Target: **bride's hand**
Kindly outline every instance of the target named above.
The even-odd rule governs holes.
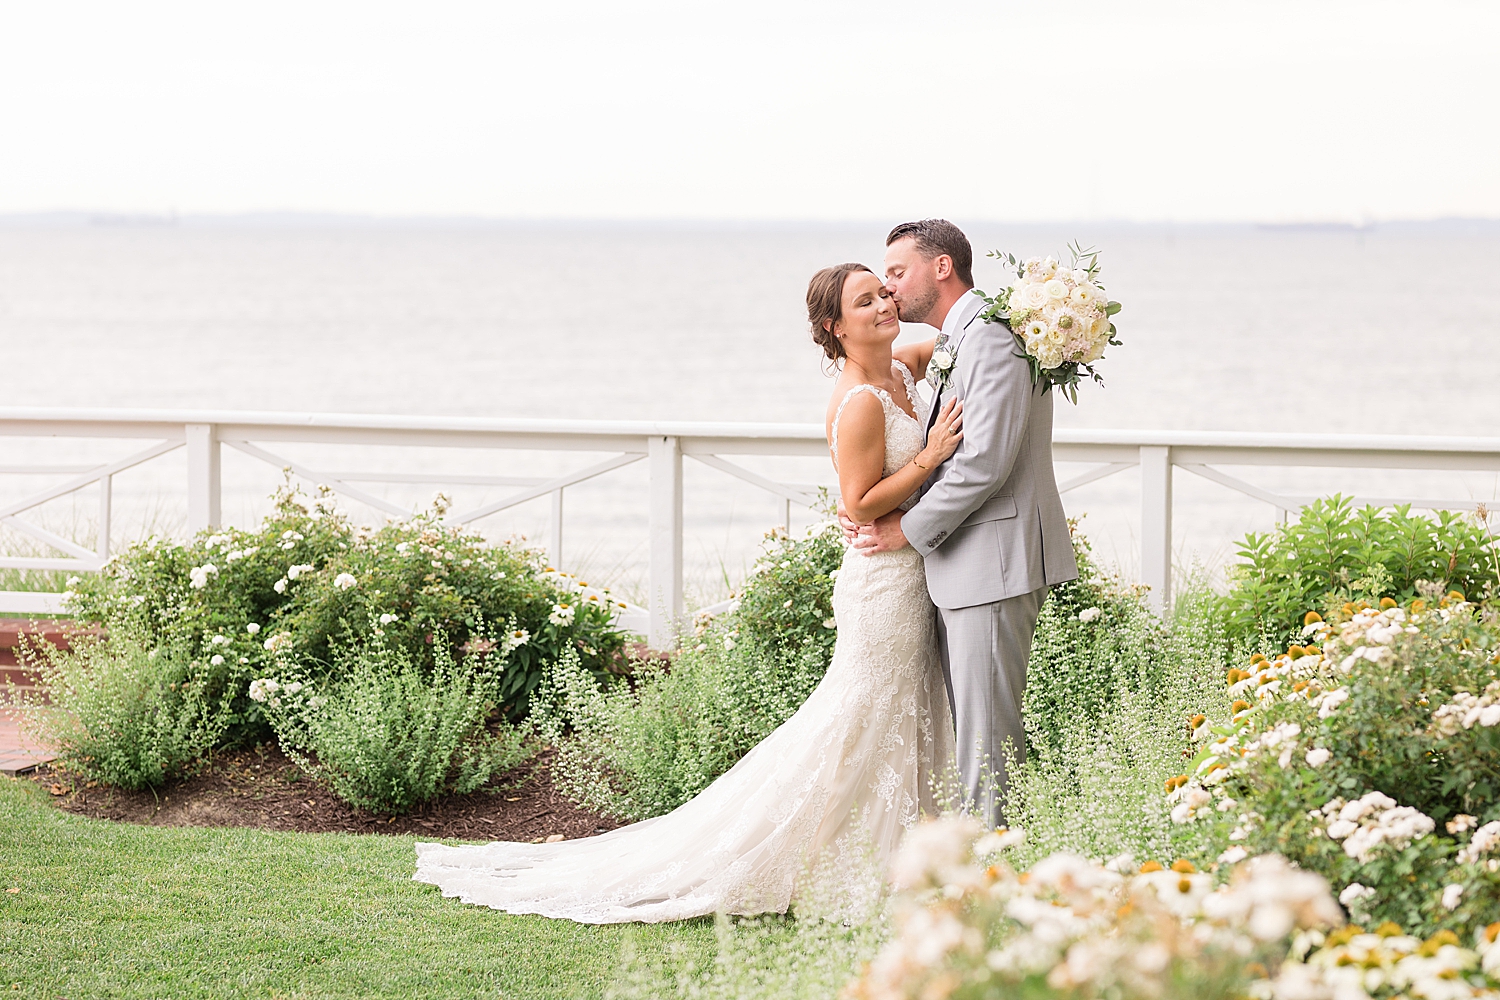
[[[962,419],[963,401],[954,399],[944,406],[927,436],[927,443],[915,460],[919,466],[932,469],[952,456],[956,451],[962,439]]]

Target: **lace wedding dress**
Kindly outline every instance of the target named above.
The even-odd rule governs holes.
[[[836,579],[832,601],[839,633],[827,675],[795,714],[699,795],[672,812],[595,837],[552,844],[497,843],[456,847],[418,842],[415,880],[437,885],[444,895],[514,913],[538,914],[589,923],[669,921],[719,912],[742,914],[786,911],[810,865],[827,856],[871,850],[882,868],[904,833],[923,813],[936,814],[932,778],[950,767],[954,749],[953,727],[937,656],[934,610],[926,589],[921,557],[910,548],[869,556],[849,550]],[[860,391],[876,394],[885,409],[886,476],[908,463],[923,446],[923,428],[881,389],[863,384],[848,391],[834,418],[834,440],[844,406]],[[923,412],[909,371],[897,363],[915,412]]]

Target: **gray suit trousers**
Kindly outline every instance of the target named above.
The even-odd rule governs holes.
[[[939,609],[938,630],[943,671],[957,730],[957,763],[973,815],[994,827],[1005,823],[997,797],[1008,789],[1004,746],[1010,742],[1016,762],[1024,761],[1026,743],[1022,707],[1030,650],[1039,613],[1048,592],[1047,585],[1034,591],[992,603],[955,609]]]

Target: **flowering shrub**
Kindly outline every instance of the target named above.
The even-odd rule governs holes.
[[[1368,923],[1389,923],[1425,934],[1447,929],[1467,940],[1500,909],[1500,764],[1500,712],[1490,710],[1500,689],[1500,635],[1491,611],[1467,602],[1456,592],[1435,601],[1419,597],[1403,608],[1387,597],[1378,608],[1350,602],[1326,622],[1316,612],[1307,614],[1305,641],[1270,659],[1260,656],[1226,675],[1233,719],[1226,725],[1202,726],[1192,734],[1199,750],[1186,772],[1166,783],[1175,822],[1208,831],[1219,861],[1232,862],[1246,854],[1274,850],[1329,878],[1354,917]]]
[[[230,695],[223,658],[214,663],[177,644],[149,645],[127,626],[102,637],[74,634],[66,651],[40,640],[22,646],[23,663],[36,672],[49,697],[21,704],[24,724],[46,745],[55,749],[58,765],[86,779],[132,790],[155,786],[191,772],[222,737]]]
[[[669,665],[646,660],[636,665],[630,683],[618,682],[601,690],[587,671],[566,655],[560,662],[535,714],[545,737],[559,748],[551,770],[561,789],[588,808],[635,821],[668,812],[703,789],[797,710],[826,672],[835,639],[830,595],[845,546],[836,523],[817,526],[800,540],[773,531],[734,609],[717,619],[701,618]]]
[[[350,524],[326,491],[311,500],[290,486],[277,493],[273,512],[255,532],[229,528],[202,532],[186,544],[156,539],[135,546],[111,561],[99,575],[73,584],[71,612],[114,629],[126,623],[147,644],[170,643],[227,667],[218,681],[233,693],[226,724],[254,739],[264,714],[246,697],[249,681],[293,659],[315,676],[336,668],[333,646],[367,639],[373,626],[384,630],[386,642],[402,648],[416,666],[429,671],[435,663],[434,637],[446,634],[459,656],[465,647],[491,653],[483,665],[501,678],[495,696],[511,718],[522,717],[543,671],[565,649],[574,649],[584,666],[600,676],[620,659],[624,636],[612,628],[614,609],[607,593],[544,567],[535,553],[511,544],[493,546],[440,520],[446,503],[441,498],[426,514],[374,530]]]
[[[1186,724],[1205,706],[1222,698],[1227,643],[1218,597],[1200,581],[1183,588],[1172,617],[1163,623],[1134,601],[1093,604],[1110,626],[1106,634],[1076,616],[1050,613],[1051,602],[1044,607],[1033,646],[1025,703],[1029,750],[1025,763],[1011,762],[1004,812],[1009,823],[1027,828],[1028,840],[1014,851],[1017,863],[1030,863],[1059,850],[1102,859],[1129,852],[1142,857],[1198,855],[1181,842],[1188,828],[1174,826],[1168,817],[1172,806],[1161,796],[1162,782],[1181,772],[1189,742]],[[1079,568],[1085,581],[1095,572],[1082,557]],[[1053,700],[1051,710],[1038,710],[1045,698]],[[1070,700],[1088,710],[1067,711]],[[1216,718],[1228,721],[1227,702]],[[1066,588],[1055,588],[1054,598],[1066,597]]]
[[[1433,581],[1476,598],[1494,589],[1500,576],[1500,563],[1484,517],[1474,521],[1456,513],[1412,514],[1408,505],[1385,510],[1368,506],[1356,511],[1347,497],[1335,496],[1305,506],[1297,519],[1269,533],[1248,535],[1240,545],[1241,564],[1236,568],[1225,604],[1233,629],[1240,637],[1264,641],[1268,651],[1294,641],[1304,612],[1312,609],[1327,613],[1350,601],[1363,600],[1374,605],[1387,596],[1403,604],[1417,596],[1418,581]]]
[[[1142,591],[1105,576],[1095,564],[1089,543],[1073,520],[1069,523],[1079,578],[1052,588],[1040,612],[1031,649],[1023,707],[1029,753],[1062,750],[1068,731],[1079,725],[1094,731],[1103,717],[1113,711],[1126,693],[1160,690],[1169,661],[1161,655],[1166,640],[1161,624],[1145,604]]]
[[[249,684],[248,696],[265,709],[285,753],[350,804],[378,812],[401,813],[443,793],[469,793],[534,753],[522,731],[502,722],[496,735],[487,730],[486,721],[494,708],[495,675],[473,662],[479,654],[471,653],[466,663],[455,662],[446,642],[434,643],[434,664],[430,672],[417,669],[404,647],[392,646],[378,623],[368,634],[334,649],[337,668],[324,681],[306,680],[294,665],[284,663],[280,675],[257,678]]]
[[[1323,877],[1296,869],[1275,854],[1252,858],[1236,866],[1226,885],[1181,860],[1166,868],[1154,861],[1138,866],[1123,856],[1104,866],[1067,853],[1052,854],[1022,873],[1014,870],[1001,853],[1025,839],[1019,831],[985,831],[969,818],[947,818],[921,825],[909,834],[896,858],[892,874],[899,889],[894,935],[845,996],[866,1000],[1013,997],[1207,998],[1276,995],[1284,983],[1297,979],[1299,960],[1344,918]]]

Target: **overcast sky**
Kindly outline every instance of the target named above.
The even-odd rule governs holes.
[[[0,1],[0,213],[64,209],[160,212],[310,211],[580,218],[863,219],[932,214],[1011,221],[1096,219],[1288,221],[1500,216],[1500,135],[1495,64],[1500,5],[1483,0],[1234,2],[871,2],[656,0],[344,2]]]

